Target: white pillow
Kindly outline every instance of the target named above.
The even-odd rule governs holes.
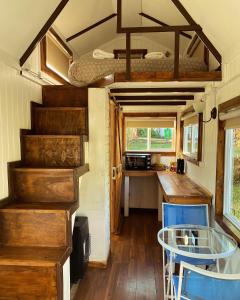
[[[147,53],[145,56],[146,59],[161,59],[165,57],[165,54],[162,52],[149,52],[151,53]]]

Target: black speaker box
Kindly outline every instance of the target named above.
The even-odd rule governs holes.
[[[75,283],[80,279],[82,279],[86,271],[89,259],[90,253],[90,239],[88,222],[88,218],[86,217],[76,217],[74,227],[72,241],[73,246],[73,250],[70,257],[70,279],[71,283]]]

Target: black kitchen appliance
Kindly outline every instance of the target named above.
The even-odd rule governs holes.
[[[86,271],[89,259],[90,253],[90,239],[88,222],[88,218],[80,216],[81,217],[76,217],[74,227],[72,240],[73,246],[73,250],[70,257],[70,279],[71,283],[76,283],[79,279],[83,278],[84,275]]]
[[[180,174],[184,174],[184,167],[185,167],[184,163],[184,159],[177,159],[177,173]]]
[[[151,169],[151,154],[141,153],[126,153],[125,156],[125,169],[128,170],[147,170]]]

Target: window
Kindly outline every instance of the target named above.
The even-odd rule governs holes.
[[[174,140],[174,132],[173,128],[127,128],[127,145],[126,150],[133,151],[169,151],[175,151]]]
[[[218,133],[217,156],[216,184],[215,205],[215,218],[219,225],[239,243],[240,243],[240,96],[220,104],[218,109],[219,113]]]
[[[240,228],[240,128],[236,128],[234,129],[226,129],[225,160],[225,167],[224,190],[224,214],[230,221],[236,225],[236,227]]]
[[[65,84],[69,82],[68,75],[69,66],[72,60],[73,53],[52,28],[51,28],[46,35],[42,40],[40,44],[41,52],[41,71],[45,74],[61,83]]]
[[[203,131],[202,124],[202,114],[194,115],[191,114],[190,116],[187,116],[181,119],[181,146],[183,154],[185,158],[185,159],[197,164],[202,158],[202,129]]]
[[[175,119],[163,119],[163,118],[155,120],[150,118],[144,119],[138,119],[128,119],[126,122],[126,151],[136,151],[159,152],[175,152]]]
[[[183,148],[183,152],[184,154],[194,158],[197,159],[198,149],[198,124],[192,124],[194,125],[189,125],[184,127],[184,131]]]

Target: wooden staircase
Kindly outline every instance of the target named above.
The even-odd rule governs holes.
[[[71,253],[72,241],[72,215],[78,207],[79,197],[79,177],[88,171],[88,166],[84,160],[84,143],[88,138],[88,90],[69,86],[44,86],[43,91],[43,105],[33,103],[31,108],[32,122],[32,130],[21,130],[21,151],[22,161],[9,163],[9,198],[1,202],[0,213],[0,300],[11,300],[59,300],[63,299],[63,265]]]

